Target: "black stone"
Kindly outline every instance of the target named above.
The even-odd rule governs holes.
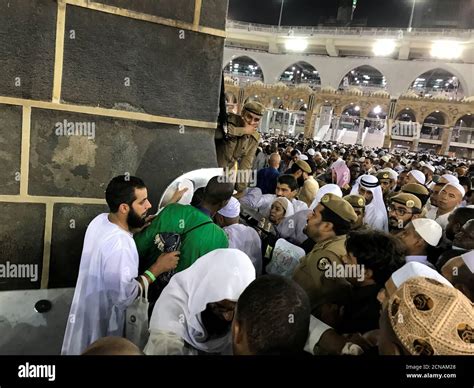
[[[21,143],[22,129],[22,108],[18,106],[6,105],[0,104],[0,183],[0,195],[10,195],[19,194],[20,186]]]
[[[36,273],[37,277],[36,282],[29,278],[0,277],[0,291],[11,290],[34,289],[39,289],[41,284],[41,278],[43,258],[44,225],[45,221],[45,204],[19,203],[12,203],[0,202],[0,264],[3,265],[11,264],[16,265],[35,265],[37,270]]]
[[[108,207],[104,205],[55,204],[53,215],[53,229],[51,245],[51,255],[48,287],[52,288],[75,287],[78,274],[85,233],[88,225],[90,221],[100,214],[108,211]]]
[[[200,20],[200,25],[207,27],[216,28],[216,29],[225,30],[225,26],[226,22],[228,5],[228,0],[203,0],[202,4]]]
[[[56,1],[48,0],[0,0],[0,95],[20,98],[40,100],[51,100],[53,84],[57,6]],[[19,79],[20,85],[16,85]]]
[[[66,102],[149,113],[153,114],[214,122],[217,120],[220,79],[222,72],[223,38],[213,36],[123,17],[72,6],[68,6],[67,13],[63,79],[62,86],[62,99]],[[70,39],[70,30],[75,32],[75,39]]]
[[[195,0],[96,0],[96,2],[117,7],[135,11],[156,16],[183,21],[190,23],[193,23],[194,13],[194,8]]]
[[[166,187],[177,177],[186,172],[201,168],[216,167],[216,157],[214,141],[214,130],[189,127],[180,128],[175,125],[143,122],[59,111],[39,109],[33,109],[31,123],[30,172],[29,193],[33,195],[103,198],[107,184],[115,176],[127,173],[141,177],[148,186],[151,203],[156,207]],[[71,123],[89,123],[95,127],[94,139],[79,135],[59,136],[55,133],[60,123],[64,125],[64,119]]]

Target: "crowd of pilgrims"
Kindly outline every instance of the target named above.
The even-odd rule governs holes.
[[[148,215],[147,187],[138,177],[115,177],[105,191],[110,213],[97,216],[91,223],[86,234],[78,279],[62,350],[62,354],[231,355],[292,354],[337,355],[474,355],[474,198],[473,193],[474,165],[467,161],[435,155],[373,148],[284,137],[263,137],[254,160],[256,179],[246,182],[247,188],[237,194],[233,184],[220,176],[211,178],[205,187],[178,190],[152,220]],[[144,343],[135,345],[124,339],[126,309],[135,301],[143,286],[148,286],[149,314],[149,333]]]

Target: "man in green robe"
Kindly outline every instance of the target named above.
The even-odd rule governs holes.
[[[180,257],[178,265],[175,271],[179,272],[191,266],[198,258],[211,251],[220,248],[228,248],[228,239],[222,228],[215,224],[212,219],[216,212],[226,205],[233,193],[233,183],[221,183],[222,177],[213,177],[205,187],[203,198],[198,206],[175,204],[171,204],[165,207],[153,220],[149,226],[139,233],[134,235],[140,260],[140,267],[145,269],[154,262],[161,253],[155,241],[158,235],[162,233],[175,233],[180,235],[181,241],[179,249]]]

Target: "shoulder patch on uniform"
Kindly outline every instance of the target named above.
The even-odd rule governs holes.
[[[323,257],[319,259],[317,263],[317,266],[320,271],[326,271],[328,267],[329,269],[330,264],[330,260],[327,258],[325,257]]]

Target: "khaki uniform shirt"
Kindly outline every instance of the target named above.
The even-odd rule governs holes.
[[[216,149],[218,166],[222,168],[234,169],[236,161],[238,164],[238,170],[248,170],[249,174],[253,167],[253,163],[260,138],[260,134],[256,131],[251,135],[244,134],[244,128],[245,124],[241,116],[230,114],[228,119],[227,130],[228,128],[227,138],[217,143]],[[237,191],[242,191],[247,187],[249,182],[243,182],[241,177],[237,176],[238,180],[236,186]]]
[[[306,292],[310,300],[311,308],[313,309],[323,303],[332,301],[335,299],[327,299],[328,297],[332,298],[337,297],[336,293],[340,290],[350,288],[350,284],[345,279],[337,278],[330,278],[325,275],[326,268],[334,263],[341,265],[343,264],[342,257],[346,255],[345,240],[346,242],[346,235],[342,235],[316,244],[311,252],[302,258],[295,270],[292,277]]]

